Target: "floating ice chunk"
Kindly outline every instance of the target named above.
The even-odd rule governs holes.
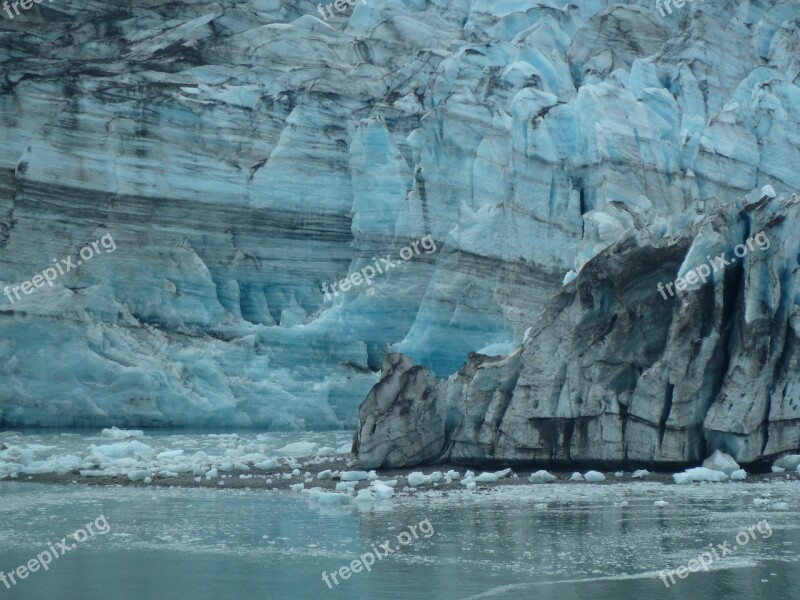
[[[378,475],[377,475],[376,471],[372,470],[368,472],[368,479],[369,481],[373,481],[378,479]]]
[[[539,470],[531,475],[529,478],[529,482],[535,484],[543,484],[550,483],[557,480],[557,477],[545,470]]]
[[[605,480],[605,476],[601,473],[596,471],[589,471],[584,475],[584,479],[588,482],[600,482]]]
[[[265,470],[271,470],[277,468],[278,464],[278,458],[272,458],[260,463],[252,465],[257,469],[267,471]]]
[[[165,451],[157,454],[156,458],[159,460],[165,460],[175,458],[184,454],[184,450],[180,449],[181,450],[177,450]]]
[[[632,474],[632,478],[637,479],[644,478],[648,476],[649,476],[649,471],[644,469],[640,469],[642,470],[637,470]]]
[[[756,506],[764,506],[770,502],[768,499],[761,498],[757,498],[753,500],[753,504]]]
[[[673,474],[673,478],[676,484],[683,485],[689,484],[693,482],[718,482],[725,481],[729,479],[728,475],[723,472],[714,470],[704,467],[698,467],[686,470],[684,473]]]
[[[738,463],[729,455],[718,450],[716,450],[712,455],[703,462],[703,467],[712,470],[722,472],[729,476],[735,471],[740,469]]]
[[[471,481],[465,485],[467,490],[472,490],[476,489],[476,485],[475,481]]]
[[[570,478],[571,481],[584,481],[584,478],[582,474],[578,472],[574,472]]]
[[[460,475],[459,471],[451,470],[444,474],[444,477],[452,480],[457,479],[459,479]]]
[[[413,472],[407,476],[407,480],[410,487],[418,487],[422,485],[429,485],[432,483],[432,479],[430,475],[425,475],[420,472]]]
[[[80,470],[79,473],[82,477],[99,477],[111,475],[113,473],[109,473],[108,470]],[[12,472],[12,477],[14,475]]]
[[[770,470],[774,473],[782,473],[786,471],[786,469],[778,466],[773,465]]]
[[[205,475],[206,479],[209,480],[217,478],[219,474],[217,469],[213,468],[206,472]]]
[[[624,476],[624,472],[622,471],[618,471],[614,473],[614,476],[618,478]]]
[[[150,476],[150,472],[146,470],[135,470],[128,473],[128,479],[134,482],[139,481],[143,481]]]
[[[800,454],[790,454],[792,455],[787,455],[780,458],[774,462],[774,466],[780,468],[784,470],[797,470],[800,465]]]
[[[654,506],[659,507],[663,507],[668,505],[670,503],[669,502],[662,500],[658,500],[654,502]]]
[[[282,479],[287,480],[292,479],[293,476],[292,473],[283,473],[282,475]]]
[[[321,480],[325,480],[333,478],[332,477],[332,471],[330,470],[326,470],[319,472],[317,475],[317,479]]]
[[[101,432],[101,437],[119,440],[133,438],[142,437],[144,436],[144,432],[140,430],[126,430],[120,429],[114,426],[110,429],[103,429]]]
[[[357,483],[356,481],[342,481],[337,483],[335,487],[335,491],[340,492],[345,491],[349,492],[353,490]]]
[[[350,454],[352,450],[352,444],[348,443],[343,445],[336,449],[336,454]]]
[[[376,481],[372,481],[372,488],[375,492],[377,498],[382,499],[388,499],[392,497],[394,493],[393,488]]]
[[[788,503],[784,502],[779,502],[772,505],[772,508],[776,510],[788,510],[790,506],[789,505]]]
[[[730,474],[730,479],[733,481],[742,481],[746,479],[747,474],[745,470],[741,469],[735,471]]]
[[[329,456],[335,453],[335,448],[326,446],[326,447],[319,448],[316,452],[316,456],[322,456],[320,457]]]
[[[295,492],[299,492],[304,489],[305,486],[304,483],[299,483],[297,484],[290,485],[290,487],[291,491]]]
[[[293,477],[299,476],[301,473],[301,472],[298,468],[294,468],[296,469],[293,469],[292,473],[291,473]]]
[[[135,440],[107,445],[89,445],[88,452],[108,459],[135,458],[137,455],[150,457],[155,455],[155,450],[149,446]]]
[[[287,445],[277,450],[278,453],[287,456],[299,457],[312,455],[318,446],[316,443],[310,442],[296,442]]]
[[[317,502],[322,505],[345,505],[350,503],[351,499],[347,494],[323,491],[319,488],[315,488],[309,491],[309,500]]]
[[[765,196],[771,198],[775,198],[777,195],[772,185],[764,185],[761,190],[762,196]]]
[[[500,479],[506,477],[512,471],[508,468],[497,472],[490,473],[486,472],[480,474],[480,475],[474,480],[481,483],[492,483],[496,482]]]
[[[355,501],[361,503],[366,503],[374,501],[374,497],[370,489],[364,488],[366,489],[359,490],[355,498]]]
[[[365,471],[343,471],[340,475],[341,481],[358,481],[367,480],[369,477],[369,473]]]

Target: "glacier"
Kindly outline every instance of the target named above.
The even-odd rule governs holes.
[[[551,302],[523,343],[507,356],[490,357],[475,352],[456,374],[444,381],[400,353],[385,357],[381,377],[362,405],[354,445],[359,461],[368,468],[407,466],[431,462],[480,463],[595,464],[610,468],[654,465],[662,468],[693,464],[714,453],[702,466],[715,468],[723,457],[733,472],[742,463],[763,465],[800,445],[800,195],[776,195],[767,187],[741,202],[721,205],[712,214],[699,214],[682,235],[666,236],[651,224],[641,229],[629,229],[620,240],[591,259]],[[711,281],[676,286],[675,295],[656,291],[676,274],[694,271],[699,257],[716,256]],[[746,243],[753,231],[764,243],[750,251]]]
[[[549,0],[368,0],[323,23],[312,1],[247,0],[231,6],[192,0],[165,4],[142,0],[39,4],[0,28],[0,287],[16,285],[104,234],[112,234],[118,248],[11,305],[0,297],[0,426],[245,427],[293,430],[355,428],[359,404],[379,380],[383,358],[404,355],[435,379],[456,376],[469,354],[492,355],[493,370],[511,373],[524,358],[513,349],[541,334],[530,327],[553,314],[553,301],[583,282],[598,260],[626,247],[648,227],[654,249],[675,235],[684,244],[650,253],[640,267],[671,281],[677,276],[694,229],[717,218],[732,226],[735,214],[720,209],[769,184],[789,211],[788,195],[800,190],[800,1],[696,2],[663,18],[649,1],[617,4],[602,0],[558,4]],[[321,287],[430,234],[441,250],[401,265],[370,285],[326,301]],[[719,447],[744,463],[761,451],[763,393],[738,431],[727,431],[724,404],[706,417]],[[684,411],[659,446],[663,460],[681,462],[700,451],[681,436],[701,436],[702,413],[687,390]],[[768,314],[796,314],[789,275],[780,286],[751,283],[753,295],[779,290],[783,299],[748,297],[761,336],[769,336]],[[767,444],[797,446],[793,411],[785,408]],[[636,456],[654,451],[651,414],[629,426],[643,428]],[[727,384],[748,392],[744,357],[741,373]],[[626,351],[651,357],[655,349],[628,341]],[[623,456],[619,439],[611,437],[607,458]],[[785,269],[797,238],[785,233]],[[666,366],[652,376],[663,384]],[[451,413],[432,415],[447,424]],[[623,388],[634,375],[611,384]]]

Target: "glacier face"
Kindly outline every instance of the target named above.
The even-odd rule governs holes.
[[[676,237],[664,237],[651,226],[629,230],[619,241],[593,258],[550,304],[520,347],[503,358],[474,354],[457,374],[443,382],[401,354],[390,354],[383,363],[382,377],[360,408],[360,424],[354,446],[365,467],[397,467],[436,461],[463,463],[519,461],[561,465],[600,463],[605,466],[673,466],[696,463],[718,449],[730,454],[739,462],[754,464],[800,446],[800,196],[774,196],[769,187],[763,196],[751,196],[745,204],[722,204],[713,214],[697,215],[692,225]]]
[[[212,2],[45,3],[1,26],[0,50],[0,286],[18,284],[108,232],[119,248],[11,305],[0,297],[0,423],[5,425],[250,426],[278,429],[328,428],[355,425],[356,407],[376,381],[384,354],[399,351],[443,377],[457,371],[469,351],[507,352],[521,341],[565,280],[629,232],[650,224],[661,237],[684,231],[696,217],[768,183],[781,193],[800,189],[800,1],[694,3],[663,18],[648,2],[620,5],[601,0],[567,4],[527,0],[369,0],[323,24],[312,1],[247,0],[231,7]],[[320,288],[429,234],[440,250],[403,264],[368,285],[326,301]]]

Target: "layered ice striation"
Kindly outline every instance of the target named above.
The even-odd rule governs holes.
[[[0,286],[16,286],[108,232],[118,247],[13,303],[0,297],[0,422],[4,425],[226,426],[295,429],[353,426],[358,404],[376,382],[384,354],[400,351],[444,378],[457,370],[469,352],[504,353],[517,346],[554,296],[591,258],[648,223],[662,236],[682,231],[693,216],[769,183],[779,193],[800,189],[799,1],[693,3],[663,18],[648,1],[624,5],[598,0],[560,5],[549,1],[369,0],[323,23],[314,2],[258,0],[228,3],[131,1],[42,3],[14,20],[4,20],[0,32]],[[437,253],[420,255],[366,284],[326,300],[321,288],[427,235],[437,241]],[[652,349],[631,346],[631,353],[649,356]],[[671,261],[654,252],[653,268]]]

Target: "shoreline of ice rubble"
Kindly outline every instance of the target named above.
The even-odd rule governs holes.
[[[99,437],[107,443],[91,444],[82,452],[47,454],[57,446],[25,442],[26,436],[12,432],[0,433],[0,480],[69,484],[190,487],[218,487],[274,490],[307,494],[310,501],[333,505],[379,501],[430,491],[480,491],[509,485],[576,484],[608,485],[637,481],[681,485],[732,482],[762,482],[800,478],[800,455],[788,455],[777,460],[769,472],[749,477],[730,455],[717,451],[700,466],[673,474],[637,470],[633,472],[558,472],[506,469],[482,472],[456,467],[431,467],[425,471],[402,469],[367,471],[351,456],[349,443],[334,447],[306,441],[288,443],[278,448],[263,441],[275,437],[268,434],[255,435],[253,439],[235,434],[206,434],[194,437],[202,441],[212,442],[219,454],[200,450],[190,454],[183,448],[170,448],[177,441],[187,441],[187,436],[146,436],[142,430],[103,429]]]

